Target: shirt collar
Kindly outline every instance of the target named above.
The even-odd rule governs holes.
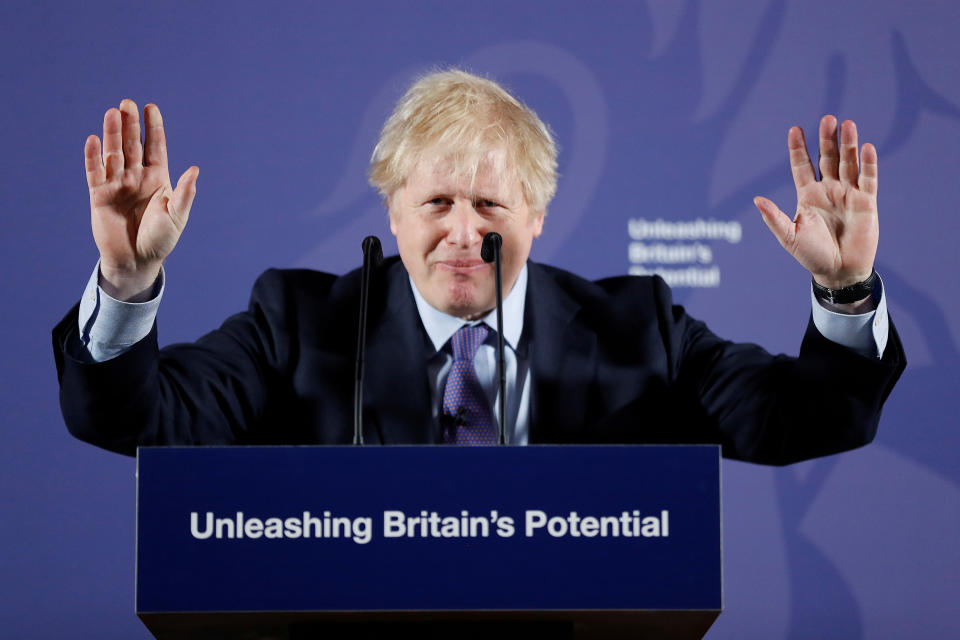
[[[423,298],[410,277],[410,283],[422,323],[436,350],[439,351],[462,326],[476,324],[480,321],[497,330],[496,308],[478,321],[471,322],[450,315],[436,309]],[[527,266],[525,263],[511,291],[503,301],[504,339],[508,346],[515,351],[522,333],[527,281]]]

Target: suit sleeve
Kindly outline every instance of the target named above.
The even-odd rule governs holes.
[[[690,318],[681,307],[673,306],[668,286],[657,278],[657,298],[662,304],[660,310],[662,326],[670,327],[666,335],[676,383],[685,396],[698,403],[718,432],[725,457],[767,464],[781,465],[852,449],[870,443],[875,436],[883,404],[906,365],[904,349],[891,322],[888,345],[882,358],[867,357],[823,337],[810,320],[798,356],[772,355],[757,345],[730,342],[719,338],[700,321]]]
[[[280,392],[280,374],[289,358],[284,320],[286,313],[282,285],[275,272],[267,272],[256,282],[248,310],[230,317],[221,327],[191,344],[180,344],[158,349],[156,323],[147,337],[116,358],[98,364],[85,361],[80,351],[75,306],[52,332],[60,391],[61,408],[69,431],[78,438],[112,451],[134,455],[138,445],[234,444],[252,441],[270,397]]]

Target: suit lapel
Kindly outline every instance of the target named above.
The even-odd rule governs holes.
[[[427,376],[427,360],[431,352],[428,338],[422,326],[410,286],[408,276],[401,262],[397,261],[384,266],[373,286],[386,288],[386,297],[372,293],[367,346],[364,392],[365,438],[378,438],[384,444],[423,444],[437,442]]]
[[[532,387],[529,442],[537,443],[576,441],[588,414],[590,386],[595,377],[597,342],[596,334],[582,324],[580,318],[580,304],[568,295],[543,268],[528,262],[529,282],[525,312],[523,343],[530,359]]]

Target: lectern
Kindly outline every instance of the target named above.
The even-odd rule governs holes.
[[[722,609],[719,446],[649,446],[405,447],[150,447],[138,451],[136,611],[157,639],[390,637],[408,632],[423,637],[501,637],[513,635],[582,638],[622,637],[701,638]]]

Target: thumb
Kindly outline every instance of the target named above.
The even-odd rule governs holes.
[[[183,173],[179,179],[176,187],[170,197],[168,204],[168,211],[177,227],[182,230],[187,222],[196,192],[196,187],[199,171],[198,166],[192,166]]]
[[[795,226],[791,218],[784,213],[770,200],[760,196],[756,196],[753,201],[760,213],[764,222],[782,246],[788,251],[792,253],[795,243],[796,233]]]

